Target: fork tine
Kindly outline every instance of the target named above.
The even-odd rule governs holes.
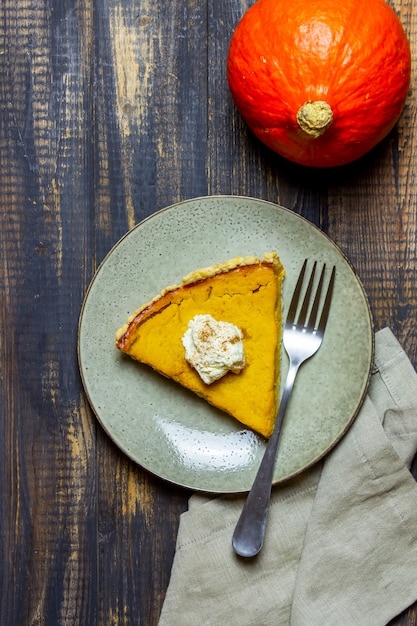
[[[302,286],[304,280],[304,276],[307,264],[307,259],[305,259],[297,281],[287,315],[286,322],[289,324],[293,324],[295,320],[296,311]]]
[[[324,279],[325,272],[326,268],[326,264],[324,264],[321,272],[319,282],[316,291],[313,304],[307,325],[306,325],[309,330],[313,331],[315,328],[318,312],[320,300]]]
[[[311,294],[316,270],[317,263],[315,260],[313,266],[308,284],[303,301],[297,322],[297,326],[304,326],[311,298]]]
[[[335,279],[336,268],[337,267],[333,266],[332,272],[329,283],[321,316],[317,329],[318,333],[323,334],[326,326],[329,313],[332,296]]]

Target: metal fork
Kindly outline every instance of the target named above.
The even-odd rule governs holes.
[[[299,367],[303,363],[317,352],[322,343],[330,308],[335,278],[335,267],[333,267],[319,321],[317,321],[326,267],[322,268],[312,305],[311,302],[317,263],[314,262],[299,314],[296,320],[307,263],[306,258],[301,271],[291,301],[283,332],[283,343],[289,358],[289,368],[273,432],[268,442],[263,458],[233,534],[232,544],[236,553],[243,557],[252,557],[259,553],[263,545],[270,500],[274,468],[283,421]]]

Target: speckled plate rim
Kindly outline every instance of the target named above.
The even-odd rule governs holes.
[[[120,354],[114,346],[114,334],[130,313],[169,284],[176,284],[190,271],[237,255],[258,254],[275,249],[281,257],[287,272],[283,290],[284,312],[303,258],[308,255],[337,265],[337,278],[331,316],[323,345],[312,367],[301,369],[292,401],[288,409],[273,484],[286,481],[313,465],[332,449],[349,429],[363,402],[369,383],[374,351],[373,321],[366,293],[352,265],[336,243],[308,220],[277,204],[251,197],[218,195],[195,198],[176,203],[156,212],[139,223],[115,244],[100,264],[86,292],[79,319],[77,351],[81,376],[88,401],[102,427],[114,442],[126,455],[145,469],[171,483],[194,490],[218,493],[235,493],[249,490],[265,447],[264,440],[182,388]],[[288,361],[283,350],[281,379],[285,378]],[[208,243],[207,232],[216,236],[213,244]],[[190,243],[177,246],[183,235]]]

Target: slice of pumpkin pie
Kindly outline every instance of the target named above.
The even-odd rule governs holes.
[[[277,410],[282,319],[281,290],[285,271],[276,253],[271,251],[261,259],[253,256],[240,257],[195,271],[183,278],[181,285],[169,286],[149,302],[143,305],[130,316],[126,324],[116,332],[117,348],[202,397],[212,405],[226,412],[248,427],[267,437],[271,436]]]

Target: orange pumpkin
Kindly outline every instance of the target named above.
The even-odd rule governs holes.
[[[235,103],[248,125],[259,139],[272,149],[288,159],[307,166],[326,167],[342,165],[361,157],[385,137],[396,123],[404,106],[410,79],[410,50],[408,41],[398,17],[384,0],[258,0],[243,16],[232,37],[228,57],[228,80]]]

